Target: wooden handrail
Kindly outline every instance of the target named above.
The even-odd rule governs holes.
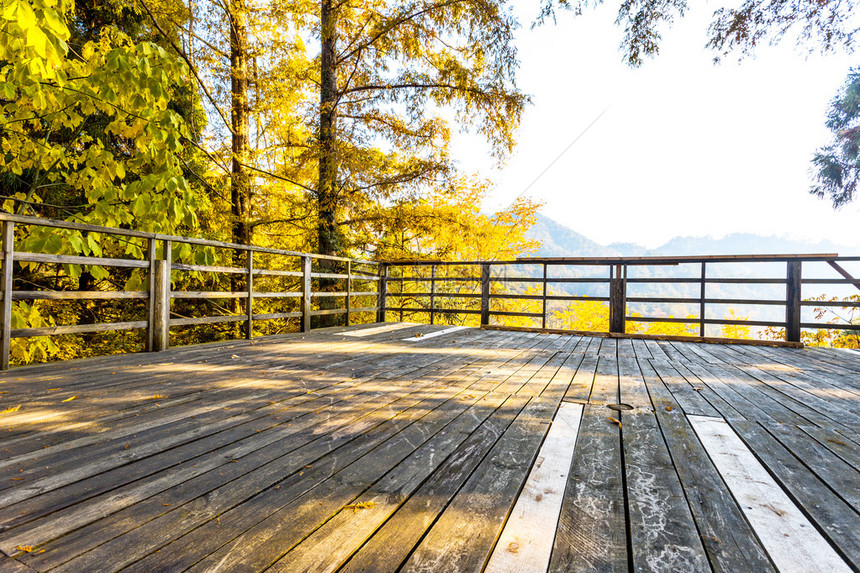
[[[145,329],[145,347],[147,351],[166,350],[169,346],[169,329],[175,326],[244,322],[243,335],[250,340],[253,336],[254,321],[290,318],[300,318],[300,331],[311,330],[311,316],[345,314],[347,325],[351,314],[373,312],[384,320],[384,293],[369,291],[366,282],[373,281],[384,287],[384,277],[355,269],[355,265],[371,265],[384,269],[379,262],[260,247],[188,237],[151,233],[33,217],[0,213],[2,247],[0,253],[0,370],[9,368],[11,342],[13,338]],[[11,329],[13,300],[133,300],[146,299],[147,309],[146,320],[138,321],[34,327]],[[131,291],[90,291],[14,290],[13,283],[16,262],[97,266],[111,268],[137,269],[143,274],[149,290]],[[15,224],[100,233],[106,235],[146,239],[145,260],[14,251]],[[247,253],[245,266],[196,265],[172,262],[173,243],[196,245],[233,250]],[[171,273],[176,271],[203,272],[219,275],[243,275],[245,284],[240,291],[172,291]],[[214,299],[218,298],[246,299],[240,314],[212,316],[171,318],[171,301],[175,299]],[[300,291],[271,293],[255,292],[255,276],[293,277],[300,280]],[[300,312],[254,313],[254,299],[300,297]],[[256,265],[254,253],[298,258],[301,264],[300,272],[261,268]],[[346,281],[346,292],[312,292],[312,280],[320,278]],[[313,260],[346,262],[346,273],[313,272]],[[321,296],[344,301],[344,308],[313,310],[312,300]],[[353,307],[351,297],[377,297],[376,307]],[[353,281],[361,282],[361,289],[354,292]]]
[[[479,314],[482,327],[489,325],[492,317],[511,316],[539,318],[541,329],[547,329],[547,302],[552,301],[579,300],[609,303],[609,334],[623,334],[626,330],[626,322],[657,322],[698,324],[698,338],[704,338],[706,325],[769,326],[784,328],[787,342],[798,343],[803,328],[835,328],[860,331],[860,324],[837,325],[801,321],[801,309],[817,303],[801,299],[802,284],[852,284],[860,289],[860,282],[841,267],[838,262],[860,261],[860,257],[841,257],[837,254],[817,253],[811,254],[665,256],[651,257],[525,257],[510,261],[386,261],[386,282],[397,283],[401,286],[398,293],[388,292],[386,296],[400,300],[399,306],[382,305],[386,310],[401,313],[426,313],[433,323],[436,315]],[[726,304],[784,306],[785,318],[778,320],[741,320],[710,317],[706,314],[709,305]],[[707,273],[710,263],[786,264],[784,278],[731,278]],[[780,301],[774,297],[767,299],[707,296],[706,289],[709,284],[766,285],[785,285],[786,295]],[[682,303],[698,305],[698,316],[687,318],[673,318],[654,316],[629,316],[627,310],[628,302],[638,303]],[[698,296],[627,296],[628,284],[667,284],[671,283],[697,285]],[[697,277],[628,277],[628,266],[674,266],[697,263],[700,269]],[[548,294],[547,284],[584,284],[607,284],[610,296],[584,296]],[[607,266],[608,273],[601,277],[549,277],[547,270],[549,266]],[[802,265],[806,262],[825,262],[835,269],[843,278],[825,279],[802,278]],[[494,307],[492,302],[508,299],[540,301],[540,312],[509,311]],[[507,291],[508,284],[537,284],[541,294],[524,294],[520,291]],[[438,275],[438,267],[466,267],[461,271],[469,276]],[[403,284],[429,284],[429,292],[403,292]],[[419,269],[429,267],[431,272],[407,276],[405,269]],[[442,308],[437,307],[438,300],[457,301]],[[440,285],[457,285],[458,292],[450,292],[451,287],[439,289]],[[467,293],[459,292],[459,288],[471,285],[473,291]],[[468,301],[480,298],[480,307],[470,306]],[[429,307],[414,306],[429,297]],[[841,306],[839,302],[821,302],[822,306]],[[845,301],[843,306],[860,307],[860,303]],[[506,269],[515,269],[516,276],[506,276]],[[526,268],[533,268],[533,274],[524,277]],[[479,267],[481,271],[480,278],[475,271]]]

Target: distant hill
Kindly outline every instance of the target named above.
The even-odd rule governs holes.
[[[541,247],[534,256],[561,257],[620,256],[619,252],[609,247],[601,245],[557,222],[545,216],[538,214],[536,224],[529,230],[527,237],[541,241]]]
[[[810,242],[772,236],[764,236],[747,233],[734,233],[718,239],[710,237],[675,237],[660,247],[652,249],[633,243],[615,243],[608,245],[602,245],[539,213],[536,223],[528,233],[529,238],[541,240],[541,246],[535,256],[559,257],[566,256],[576,257],[581,256],[632,256],[742,254],[836,253],[844,256],[860,254],[860,250],[855,247],[836,244],[830,241]]]
[[[844,256],[859,255],[860,249],[827,241],[814,242],[737,232],[718,239],[711,237],[675,237],[660,247],[652,249],[633,243],[617,243],[602,245],[543,215],[539,215],[537,222],[528,233],[528,237],[542,241],[536,256],[558,257],[667,256],[685,256],[735,254],[770,254],[835,253]],[[785,278],[785,264],[716,263],[708,265],[708,276],[712,278]],[[779,285],[711,284],[707,292],[709,298],[744,299],[751,298],[781,300],[785,295],[785,286]],[[628,285],[628,296],[698,297],[698,285],[673,283],[645,284]],[[699,264],[659,267],[630,267],[631,276],[642,278],[699,277]],[[677,316],[696,314],[699,309],[694,305],[646,305],[633,303],[635,312],[665,312]],[[606,296],[606,284],[555,285],[553,291],[584,296]],[[780,307],[759,305],[755,307],[745,306],[738,309],[742,314],[756,320],[779,320],[783,311]],[[555,269],[556,276],[567,277],[606,276],[606,267],[564,267]],[[856,289],[847,285],[830,285],[826,287],[804,287],[804,297],[825,293],[831,296],[845,296],[857,293]],[[804,266],[804,278],[838,278],[833,270],[822,264]],[[709,312],[718,314],[726,312],[720,305],[713,305]]]

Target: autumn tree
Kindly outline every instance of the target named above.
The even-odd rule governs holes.
[[[492,150],[501,157],[514,145],[513,133],[527,98],[515,86],[516,52],[512,42],[515,22],[504,2],[497,0],[466,0],[457,2],[425,0],[402,2],[337,2],[321,0],[318,28],[320,33],[318,133],[318,175],[314,193],[318,209],[318,249],[324,253],[342,252],[347,245],[343,223],[361,224],[361,213],[367,201],[384,203],[423,193],[430,188],[452,188],[452,176],[456,169],[447,151],[452,121],[462,126],[471,126],[488,140]]]

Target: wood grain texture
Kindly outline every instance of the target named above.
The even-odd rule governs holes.
[[[617,413],[606,406],[618,402],[618,371],[615,359],[605,359],[602,354],[597,367],[591,399],[585,407],[579,438],[563,502],[549,571],[587,570],[592,571],[626,571],[628,567],[624,494],[621,461],[621,426],[609,418],[618,419]]]
[[[812,571],[846,573],[852,571],[772,478],[726,422],[721,419],[696,416],[689,416],[690,421],[698,436],[776,566],[780,572],[797,573]]]
[[[485,569],[486,573],[543,571],[548,567],[564,492],[570,469],[583,409],[580,404],[563,403],[559,409],[524,486],[508,519]]]
[[[433,337],[447,326],[377,323],[215,344],[17,369],[0,379],[0,410],[21,406],[0,416],[0,549],[12,556],[0,569],[87,571],[125,568],[132,571],[223,570],[332,571],[483,570],[507,524],[532,521],[541,525],[541,540],[552,543],[550,570],[771,571],[774,565],[686,418],[701,414],[726,420],[788,498],[849,568],[859,569],[857,481],[860,477],[860,360],[851,353],[597,337],[467,328]],[[544,506],[524,483],[547,468],[541,448],[558,409],[584,408],[556,528],[536,510]]]

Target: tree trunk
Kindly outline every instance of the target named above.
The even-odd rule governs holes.
[[[251,229],[248,224],[249,220],[251,197],[250,182],[246,166],[249,161],[249,121],[248,98],[247,12],[244,0],[231,0],[229,14],[230,28],[231,98],[231,125],[233,132],[232,138],[231,193],[232,236],[233,242],[249,244],[251,240]]]
[[[232,151],[230,192],[231,196],[231,233],[233,242],[243,244],[252,244],[252,230],[250,226],[251,190],[247,166],[249,162],[248,68],[247,37],[247,12],[245,0],[230,0],[228,15],[230,26],[231,125],[232,130],[231,153]],[[237,249],[233,254],[233,267],[244,267],[246,252]],[[244,282],[239,275],[232,274],[231,279],[231,291],[237,291],[245,288]],[[233,312],[239,312],[242,303],[241,299],[233,299]]]
[[[319,152],[319,170],[317,196],[318,208],[318,221],[317,228],[318,242],[317,249],[320,254],[335,255],[343,253],[344,245],[337,224],[336,214],[338,199],[337,126],[337,101],[338,97],[336,48],[337,44],[337,13],[332,0],[321,0],[321,42]],[[319,279],[319,291],[339,291],[337,279]],[[335,326],[338,316],[317,316],[316,327]],[[325,297],[319,300],[320,309],[334,309],[337,305],[338,299]],[[332,261],[319,261],[319,270],[323,272],[337,272],[336,264]]]
[[[332,0],[321,0],[321,75],[319,141],[320,149],[317,199],[318,203],[318,253],[331,255],[340,254],[343,248],[342,242],[336,222],[336,211],[338,190],[337,181],[337,173],[338,169],[336,144],[337,132],[337,72],[336,49],[337,14]]]

